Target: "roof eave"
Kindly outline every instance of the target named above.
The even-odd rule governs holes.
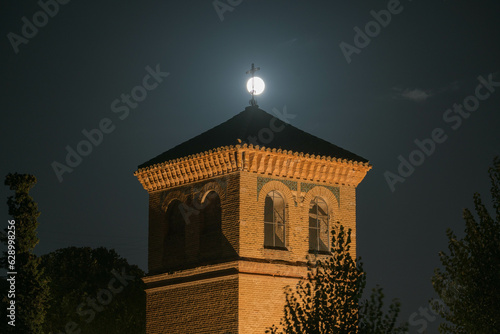
[[[366,174],[372,167],[369,162],[350,160],[324,156],[318,156],[291,151],[252,145],[243,144],[239,145],[220,147],[212,150],[139,168],[134,174],[148,192],[166,189],[184,184],[218,176],[237,171],[246,171],[268,175],[306,180],[332,185],[343,184],[356,187],[364,178]]]

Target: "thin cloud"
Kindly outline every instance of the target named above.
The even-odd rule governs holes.
[[[444,86],[443,87],[430,90],[426,90],[417,88],[408,88],[394,87],[392,88],[393,92],[392,97],[394,99],[403,99],[408,100],[419,103],[422,103],[428,100],[429,98],[446,93],[460,91],[464,85],[464,80],[455,80]]]
[[[416,102],[424,102],[428,99],[434,95],[429,91],[425,91],[421,89],[416,88],[414,89],[404,89],[396,87],[392,89],[396,92],[394,98],[397,98],[410,100]]]

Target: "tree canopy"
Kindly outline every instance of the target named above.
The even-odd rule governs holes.
[[[13,173],[6,176],[4,184],[14,191],[14,196],[9,196],[7,201],[9,216],[8,226],[0,236],[1,241],[8,247],[0,261],[6,270],[18,274],[10,274],[6,277],[14,282],[14,292],[9,294],[7,289],[2,289],[2,302],[15,303],[15,326],[9,325],[4,329],[8,333],[20,333],[39,334],[43,333],[42,327],[45,317],[49,292],[48,283],[40,264],[40,259],[32,252],[39,241],[36,231],[39,224],[37,220],[40,214],[37,203],[28,193],[37,181],[34,175]],[[5,317],[3,323],[7,322]]]
[[[492,201],[495,216],[490,215],[480,195],[476,192],[473,197],[476,216],[468,209],[464,209],[463,216],[465,223],[465,236],[460,240],[450,228],[447,231],[449,253],[439,252],[442,268],[437,268],[432,279],[432,284],[440,299],[432,302],[433,309],[446,320],[438,328],[441,333],[500,333],[500,158],[496,157],[494,161],[494,166],[489,169]]]
[[[390,307],[389,313],[384,315],[383,308],[383,296],[382,289],[378,287],[373,290],[371,298],[360,302],[366,283],[366,275],[363,269],[360,259],[354,260],[351,255],[351,230],[346,230],[340,223],[334,227],[332,235],[332,241],[331,256],[318,260],[310,266],[308,278],[299,282],[295,288],[288,288],[286,292],[286,302],[284,308],[284,315],[280,324],[281,329],[274,325],[265,332],[269,333],[298,334],[368,333],[373,334],[404,333],[407,328],[406,324],[396,326],[396,320],[399,313],[399,303],[394,300]]]
[[[47,333],[66,333],[69,329],[76,333],[101,333],[128,333],[132,334],[145,333],[145,299],[144,284],[141,279],[145,273],[135,265],[131,265],[114,251],[103,248],[94,249],[87,247],[69,247],[54,251],[42,257],[42,263],[47,274],[50,278],[51,299],[44,327]]]

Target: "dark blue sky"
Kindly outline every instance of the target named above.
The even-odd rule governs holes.
[[[1,55],[1,177],[10,171],[36,174],[38,182],[32,193],[41,210],[38,255],[67,246],[103,246],[116,249],[122,256],[146,270],[148,195],[133,174],[139,164],[241,112],[248,104],[245,72],[254,61],[268,87],[258,99],[261,108],[270,112],[275,108],[296,116],[289,121],[295,126],[368,159],[375,166],[358,188],[358,252],[363,258],[370,285],[381,284],[390,298],[399,297],[403,304],[402,319],[407,320],[434,295],[430,280],[434,268],[439,265],[438,252],[447,249],[446,228],[463,231],[462,208],[472,206],[472,195],[476,190],[489,199],[487,169],[500,151],[500,84],[499,1],[439,1],[421,0],[353,2],[349,1],[219,1],[232,9],[218,15],[212,1],[70,1],[45,21],[37,1],[5,1],[0,5]],[[81,132],[99,127],[102,121],[108,131],[87,156],[59,180],[52,166],[55,161],[65,165],[66,147],[76,148],[85,137]],[[441,128],[434,151],[392,190],[385,178],[386,172],[398,174],[399,156],[421,163],[415,140],[426,140]],[[392,10],[390,21],[381,28],[370,11]],[[139,90],[145,76],[156,69],[169,73],[147,82],[151,90]],[[127,106],[121,96],[133,92],[143,101]],[[363,32],[368,24],[370,41],[355,38],[357,27]],[[423,329],[422,316],[417,315],[410,333]],[[31,31],[23,26],[38,19],[38,32]],[[6,204],[0,206],[3,225],[8,219]],[[0,187],[0,199],[11,195],[6,187]],[[341,44],[351,50],[350,63],[343,53]],[[481,77],[492,83],[477,90]],[[454,106],[465,103],[468,109],[454,110]],[[439,321],[427,321],[429,328],[435,328]],[[148,95],[142,100],[141,91]]]

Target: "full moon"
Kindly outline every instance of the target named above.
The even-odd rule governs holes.
[[[252,77],[254,78],[250,78],[247,83],[247,88],[248,92],[252,94],[252,90],[254,90],[254,95],[259,95],[263,92],[265,88],[265,84],[263,80],[261,78],[257,77]],[[252,86],[252,79],[253,81],[253,89]]]

